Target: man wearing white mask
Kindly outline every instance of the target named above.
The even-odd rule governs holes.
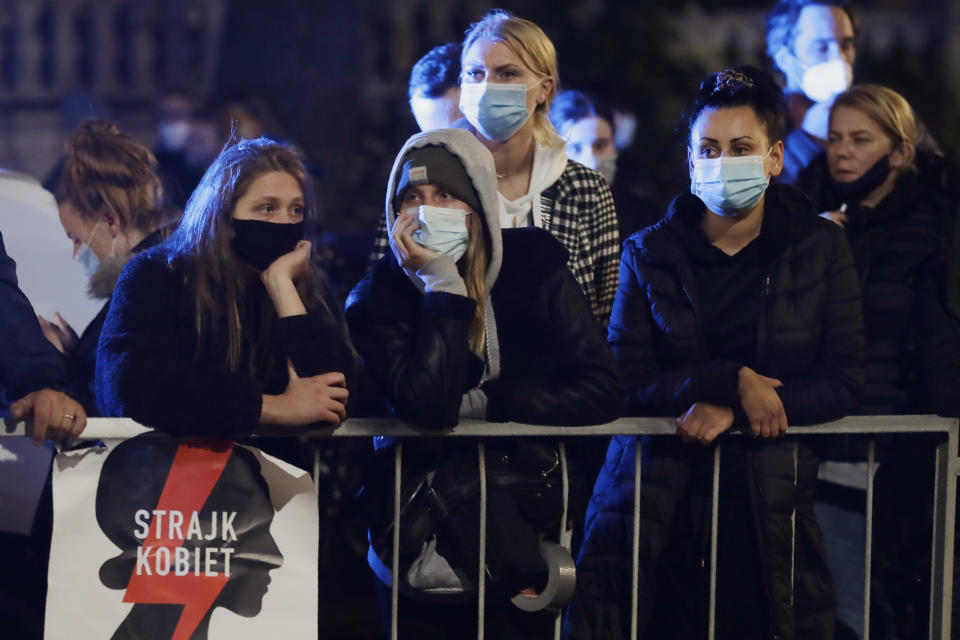
[[[785,141],[785,155],[782,182],[795,183],[800,171],[822,152],[826,145],[829,111],[835,96],[849,88],[853,78],[853,66],[856,54],[855,42],[856,26],[847,2],[843,0],[780,0],[769,13],[766,27],[767,53],[786,78],[785,94],[789,131]]]
[[[826,147],[829,113],[835,97],[852,86],[856,47],[857,23],[849,2],[845,0],[779,0],[768,15],[766,26],[767,54],[784,75],[786,84],[784,89],[789,133],[785,139],[785,158],[781,181],[797,185],[807,192],[816,191],[829,176],[823,154]],[[957,181],[951,166],[942,159],[942,152],[922,121],[915,115],[918,129],[916,141],[918,152],[916,163],[923,181],[935,185],[950,185]],[[804,171],[818,159],[817,166]]]

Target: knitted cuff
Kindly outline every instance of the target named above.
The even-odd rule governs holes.
[[[424,264],[415,274],[424,282],[425,292],[443,292],[466,297],[467,293],[465,282],[457,270],[456,264],[450,256],[442,255]]]

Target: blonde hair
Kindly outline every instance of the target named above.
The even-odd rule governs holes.
[[[482,358],[485,346],[485,281],[488,263],[486,236],[485,228],[480,218],[484,214],[479,211],[467,214],[469,238],[463,275],[468,297],[476,302],[477,306],[474,318],[471,324],[469,335],[469,346],[474,353]]]
[[[479,41],[501,42],[511,49],[531,71],[540,76],[552,79],[553,83],[545,101],[537,105],[532,115],[534,139],[540,144],[548,146],[563,146],[564,142],[557,133],[549,118],[549,113],[552,102],[558,91],[559,80],[556,50],[552,42],[540,27],[531,21],[518,17],[499,9],[489,11],[479,22],[473,24],[467,32],[463,45],[461,56],[461,66],[464,57],[473,45]]]
[[[890,140],[894,149],[907,145],[907,166],[911,166],[915,154],[914,147],[916,132],[916,125],[912,108],[903,96],[888,87],[872,84],[862,84],[854,86],[837,96],[831,108],[831,117],[836,109],[840,106],[854,108],[864,113],[876,123]]]
[[[85,220],[97,220],[105,209],[116,215],[123,230],[132,228],[147,233],[154,231],[165,223],[171,214],[161,210],[162,186],[156,172],[156,159],[149,149],[123,133],[113,124],[96,120],[83,123],[75,130],[68,141],[65,161],[56,196],[58,203],[69,202]]]

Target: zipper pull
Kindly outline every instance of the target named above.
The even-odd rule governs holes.
[[[771,291],[771,281],[772,279],[769,273],[764,276],[763,289],[764,295],[769,295]]]

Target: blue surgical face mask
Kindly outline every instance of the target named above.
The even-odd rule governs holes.
[[[461,209],[437,207],[426,205],[415,208],[409,208],[405,210],[408,215],[416,216],[420,228],[412,234],[415,241],[419,244],[433,251],[450,256],[456,262],[466,251],[468,243],[468,235],[466,223],[466,217],[470,213]]]
[[[481,83],[465,82],[461,84],[460,109],[466,118],[482,135],[491,140],[503,142],[512,137],[526,122],[531,115],[527,107],[527,92],[540,84],[543,78],[529,87],[524,84],[498,83],[485,82]]]
[[[100,261],[96,254],[91,249],[89,244],[96,232],[102,219],[101,217],[97,222],[87,240],[78,250],[75,256],[75,260],[77,261],[86,277],[91,278],[99,266]]]
[[[691,179],[691,192],[703,201],[707,208],[716,215],[734,216],[747,211],[757,204],[770,182],[764,167],[764,160],[772,152],[772,148],[763,156],[758,155],[710,158],[694,158]]]

